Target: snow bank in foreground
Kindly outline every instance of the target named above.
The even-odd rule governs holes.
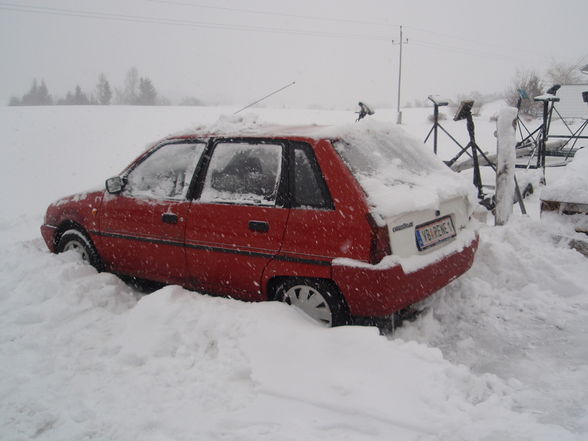
[[[518,392],[529,378],[503,379],[493,374],[473,373],[467,366],[446,361],[439,349],[415,342],[381,337],[375,328],[345,327],[327,330],[281,303],[252,304],[201,295],[171,286],[141,298],[111,274],[99,274],[76,259],[76,254],[49,255],[40,239],[9,246],[0,253],[0,395],[0,438],[13,440],[38,439],[55,440],[105,439],[146,440],[228,439],[241,440],[347,439],[460,440],[576,439],[571,432],[555,425],[539,423],[534,415],[516,411]],[[491,287],[492,279],[480,269],[461,283],[472,286],[447,295],[445,309],[470,312],[471,318],[454,321],[445,333],[494,318],[494,310],[486,319],[481,311],[490,303],[504,298]],[[513,247],[492,239],[482,258],[500,260],[515,252]],[[500,346],[518,336],[505,334],[496,336],[493,345]],[[497,354],[477,355],[476,360],[501,362]],[[462,343],[464,352],[479,351],[474,341]],[[500,312],[521,318],[517,308]],[[476,283],[481,285],[474,297],[467,294]],[[587,379],[582,370],[575,374],[578,380]],[[525,297],[535,309],[542,306]]]
[[[553,226],[523,218],[513,218],[506,227],[482,229],[480,247],[473,267],[466,275],[425,301],[421,306],[428,309],[417,321],[401,328],[396,336],[440,348],[449,360],[470,366],[474,372],[492,372],[504,379],[511,379],[516,391],[513,396],[515,408],[524,409],[537,415],[540,421],[557,423],[580,435],[578,439],[585,439],[588,434],[588,389],[582,386],[588,382],[588,282],[586,257],[568,248],[566,241],[559,242],[551,232]],[[543,437],[527,439],[549,439]]]

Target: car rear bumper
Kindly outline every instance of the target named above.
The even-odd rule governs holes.
[[[54,253],[56,251],[55,248],[55,240],[54,242],[55,232],[57,228],[57,227],[45,224],[40,227],[40,228],[42,236],[50,251]]]
[[[443,257],[436,261],[410,273],[406,273],[400,264],[382,268],[378,265],[370,267],[366,265],[333,265],[333,278],[347,301],[352,315],[362,317],[381,317],[389,315],[422,300],[443,287],[467,271],[472,265],[479,240],[476,234],[474,239],[459,250]]]

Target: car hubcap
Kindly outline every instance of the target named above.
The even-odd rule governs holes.
[[[332,315],[331,310],[327,302],[320,292],[310,286],[302,285],[297,285],[287,290],[284,294],[284,302],[297,307],[314,319],[325,324],[330,325],[332,324]]]
[[[89,260],[88,252],[86,250],[85,246],[81,243],[77,241],[73,240],[68,242],[65,246],[63,250],[64,252],[72,250],[79,254],[84,262],[88,262]]]

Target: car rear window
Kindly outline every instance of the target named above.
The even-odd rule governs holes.
[[[213,202],[264,205],[275,205],[281,172],[282,158],[282,146],[277,144],[223,142],[216,145],[211,159],[201,196],[201,200],[205,202]]]
[[[293,154],[294,154],[293,193],[294,198],[293,202],[293,207],[333,209],[333,203],[330,195],[320,170],[310,146],[302,144],[294,145]]]
[[[397,134],[389,136],[374,133],[369,137],[355,138],[351,137],[334,141],[333,145],[355,175],[374,176],[386,171],[392,165],[412,174],[422,175],[438,169],[440,165],[438,161],[431,161],[429,155],[422,155],[422,146],[415,146],[413,139],[406,137],[398,138]]]
[[[374,211],[386,217],[423,209],[437,209],[442,200],[460,196],[471,197],[471,186],[464,177],[452,171],[441,161],[420,141],[410,136],[402,129],[387,123],[376,122],[363,124],[358,124],[341,132],[332,144],[366,193],[368,200]]]

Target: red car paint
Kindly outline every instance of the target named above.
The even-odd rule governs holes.
[[[472,264],[478,241],[473,240],[461,249],[422,269],[406,274],[400,265],[380,269],[376,266],[365,267],[373,258],[374,227],[366,197],[361,187],[328,139],[294,136],[271,136],[234,138],[196,135],[168,138],[156,144],[125,169],[120,176],[127,176],[161,146],[185,142],[201,141],[207,144],[185,199],[146,199],[127,194],[111,194],[103,190],[67,197],[49,206],[41,231],[48,248],[55,253],[61,233],[72,228],[79,229],[91,239],[107,271],[169,283],[180,284],[189,288],[251,301],[272,299],[274,281],[290,277],[324,279],[334,282],[354,316],[386,316],[426,297],[468,270]],[[282,166],[277,199],[286,189],[287,199],[272,206],[204,201],[197,191],[208,177],[206,168],[201,168],[213,146],[223,144],[240,143],[272,144],[272,148],[282,149]],[[310,157],[314,153],[318,172],[326,186],[325,207],[296,206],[292,201],[293,180],[291,169],[294,148]],[[340,257],[362,262],[364,266],[347,266],[332,262]]]

